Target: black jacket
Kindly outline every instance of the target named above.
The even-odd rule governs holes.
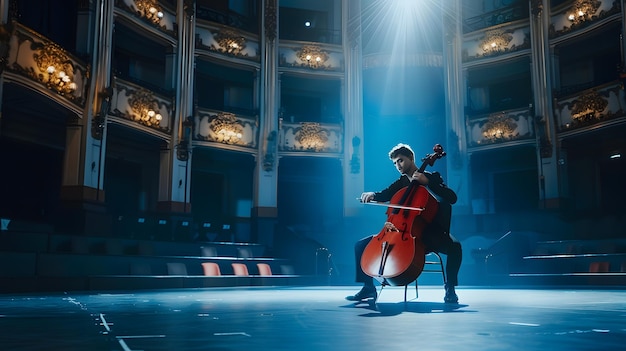
[[[446,186],[439,172],[429,173],[431,172],[424,172],[424,175],[428,178],[429,182],[426,188],[436,197],[439,202],[445,202],[449,204],[454,204],[457,200],[457,196],[454,191]],[[405,175],[401,175],[400,178],[383,190],[375,193],[374,200],[381,202],[387,202],[400,190],[410,184],[410,178]]]

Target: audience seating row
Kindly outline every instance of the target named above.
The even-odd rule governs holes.
[[[303,284],[302,277],[294,274],[294,270],[287,260],[264,256],[264,247],[259,244],[218,242],[164,242],[115,238],[89,237],[56,234],[0,231],[0,262],[4,268],[0,268],[0,293],[12,291],[57,291],[103,289],[108,290],[152,288],[210,287],[215,286],[298,285]]]
[[[205,276],[222,276],[220,268],[218,264],[214,262],[202,262],[203,271]],[[247,265],[243,263],[231,263],[233,270],[234,275],[239,276],[250,276],[249,271]],[[256,265],[260,276],[273,276],[272,271],[270,265],[266,263],[257,263]]]

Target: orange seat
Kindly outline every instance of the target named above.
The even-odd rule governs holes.
[[[203,262],[202,265],[205,277],[206,276],[220,276],[221,272],[218,264],[213,262]]]
[[[272,274],[271,267],[268,265],[270,264],[262,263],[257,263],[257,267],[259,272],[259,275],[266,276],[271,276]]]
[[[591,262],[589,268],[589,272],[592,273],[602,273],[609,272],[610,263],[608,262]]]
[[[242,263],[233,263],[231,264],[233,269],[234,275],[241,276],[249,276],[249,274],[248,269],[246,265]]]

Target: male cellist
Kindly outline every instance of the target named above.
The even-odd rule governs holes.
[[[457,194],[445,185],[442,178],[438,172],[433,173],[427,172],[421,173],[415,163],[414,153],[408,144],[398,144],[389,151],[389,157],[400,174],[400,178],[385,189],[379,192],[363,192],[360,199],[364,203],[373,201],[380,202],[387,202],[401,189],[408,186],[413,179],[429,189],[439,202],[439,209],[433,221],[427,225],[422,234],[422,240],[427,252],[434,252],[447,254],[446,267],[447,282],[445,286],[444,303],[458,303],[458,297],[454,289],[458,284],[458,274],[462,259],[462,251],[461,244],[451,236],[449,232],[451,217],[451,205],[457,201]],[[373,278],[365,274],[361,268],[361,258],[364,250],[373,237],[369,236],[358,241],[355,245],[356,271],[356,281],[364,284],[362,289],[355,295],[347,296],[346,299],[352,301],[362,301],[377,298],[377,292],[374,283]]]

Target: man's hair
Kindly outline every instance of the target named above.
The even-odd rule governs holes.
[[[389,155],[389,159],[393,159],[399,156],[399,155],[403,155],[411,159],[412,160],[414,160],[414,153],[410,146],[406,144],[400,143],[399,143],[390,150]]]

